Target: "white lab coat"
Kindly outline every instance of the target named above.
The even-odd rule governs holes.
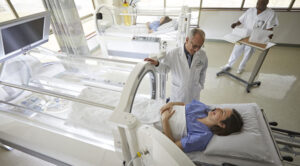
[[[157,70],[160,72],[167,72],[171,71],[172,77],[171,94],[170,101],[179,102],[183,102],[186,104],[190,103],[193,99],[198,100],[200,99],[200,92],[204,87],[204,85],[208,63],[208,60],[205,51],[201,49],[193,55],[192,63],[190,69],[189,67],[183,46],[174,49],[169,52],[159,63]]]
[[[273,28],[279,25],[279,23],[277,17],[275,13],[272,9],[268,8],[258,15],[257,14],[257,9],[255,8],[249,8],[239,19],[239,20],[242,24],[243,28],[247,28],[250,32],[252,32],[254,28],[264,29],[268,29]]]
[[[255,8],[249,8],[239,19],[239,20],[242,24],[242,28],[246,28],[250,34],[252,32],[254,28],[262,29],[266,30],[267,29],[273,28],[279,25],[279,23],[276,15],[274,11],[268,8],[258,15],[257,14],[257,9]],[[252,47],[242,44],[240,45],[235,45],[228,62],[228,65],[231,67],[242,53],[244,52],[244,57],[239,66],[239,69],[244,69],[247,62],[253,54],[254,50]]]

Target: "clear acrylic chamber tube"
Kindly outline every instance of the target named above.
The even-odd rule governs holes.
[[[168,51],[178,46],[182,46],[187,35],[190,24],[191,13],[189,7],[177,8],[147,9],[127,7],[125,8],[118,8],[106,5],[100,5],[95,12],[95,21],[97,36],[96,36],[101,47],[102,54],[105,56],[116,56],[143,59],[152,54],[158,54],[163,51],[162,48],[165,42],[165,49]],[[171,20],[157,27],[157,30],[151,31],[148,27],[151,22],[163,20],[163,19],[167,15]]]
[[[104,149],[114,151],[114,139],[111,126],[108,120],[113,111],[119,103],[122,92],[129,75],[137,63],[131,62],[80,56],[67,56],[61,53],[56,53],[43,49],[34,49],[25,55],[21,55],[11,59],[1,64],[0,96],[0,118],[4,120],[8,117],[34,127],[41,128],[72,138],[95,145]],[[151,99],[152,92],[151,83],[152,75],[146,74],[136,92],[136,97],[147,100]],[[12,135],[7,134],[9,140]],[[4,124],[0,124],[2,129]]]

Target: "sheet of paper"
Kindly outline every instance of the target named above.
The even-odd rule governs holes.
[[[250,36],[249,41],[249,42],[253,42],[258,43],[266,44],[270,41],[269,36],[270,35],[274,32],[268,30],[254,29]]]
[[[249,35],[249,33],[247,29],[243,28],[234,28],[232,32],[232,34],[239,36],[243,38],[250,36]]]
[[[229,42],[234,43],[235,43],[240,40],[248,36],[248,30],[244,28],[234,28],[232,32],[231,33],[224,36],[223,39]]]

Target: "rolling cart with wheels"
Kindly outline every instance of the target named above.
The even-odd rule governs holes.
[[[266,44],[262,44],[258,43],[249,42],[249,38],[245,38],[239,41],[238,42],[238,43],[247,45],[260,50],[262,51],[259,56],[257,61],[253,69],[250,77],[248,81],[245,80],[231,73],[227,70],[222,70],[216,74],[216,76],[227,75],[245,84],[247,93],[250,93],[250,89],[253,87],[258,87],[262,84],[261,83],[260,81],[254,81],[263,63],[268,52],[271,47]]]

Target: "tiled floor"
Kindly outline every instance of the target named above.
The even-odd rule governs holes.
[[[262,81],[261,87],[256,88],[252,88],[251,93],[247,93],[244,85],[226,76],[216,77],[216,73],[220,70],[220,66],[224,65],[227,61],[231,52],[233,45],[228,43],[220,42],[206,42],[205,47],[209,61],[209,66],[207,72],[207,76],[205,85],[205,89],[201,93],[201,100],[205,103],[209,104],[218,103],[250,103],[254,102],[264,109],[269,120],[270,121],[276,121],[279,123],[279,127],[300,132],[300,120],[299,122],[300,113],[299,108],[300,104],[300,69],[299,65],[300,59],[300,47],[296,47],[276,46],[271,49],[265,61],[257,78],[257,80]],[[33,166],[35,165],[44,166],[52,165],[50,164],[15,150],[11,151],[6,151],[0,148],[0,166]],[[240,76],[246,79],[249,75],[252,67],[256,61],[259,53],[255,53],[251,60],[247,63],[246,71]],[[107,154],[106,161],[116,160],[114,154]],[[235,72],[236,68],[238,64],[236,64],[231,72]],[[112,165],[112,163],[108,164],[103,163],[103,165]],[[115,162],[116,165],[122,165],[117,163],[122,163],[120,162]],[[296,160],[300,161],[297,157]]]

